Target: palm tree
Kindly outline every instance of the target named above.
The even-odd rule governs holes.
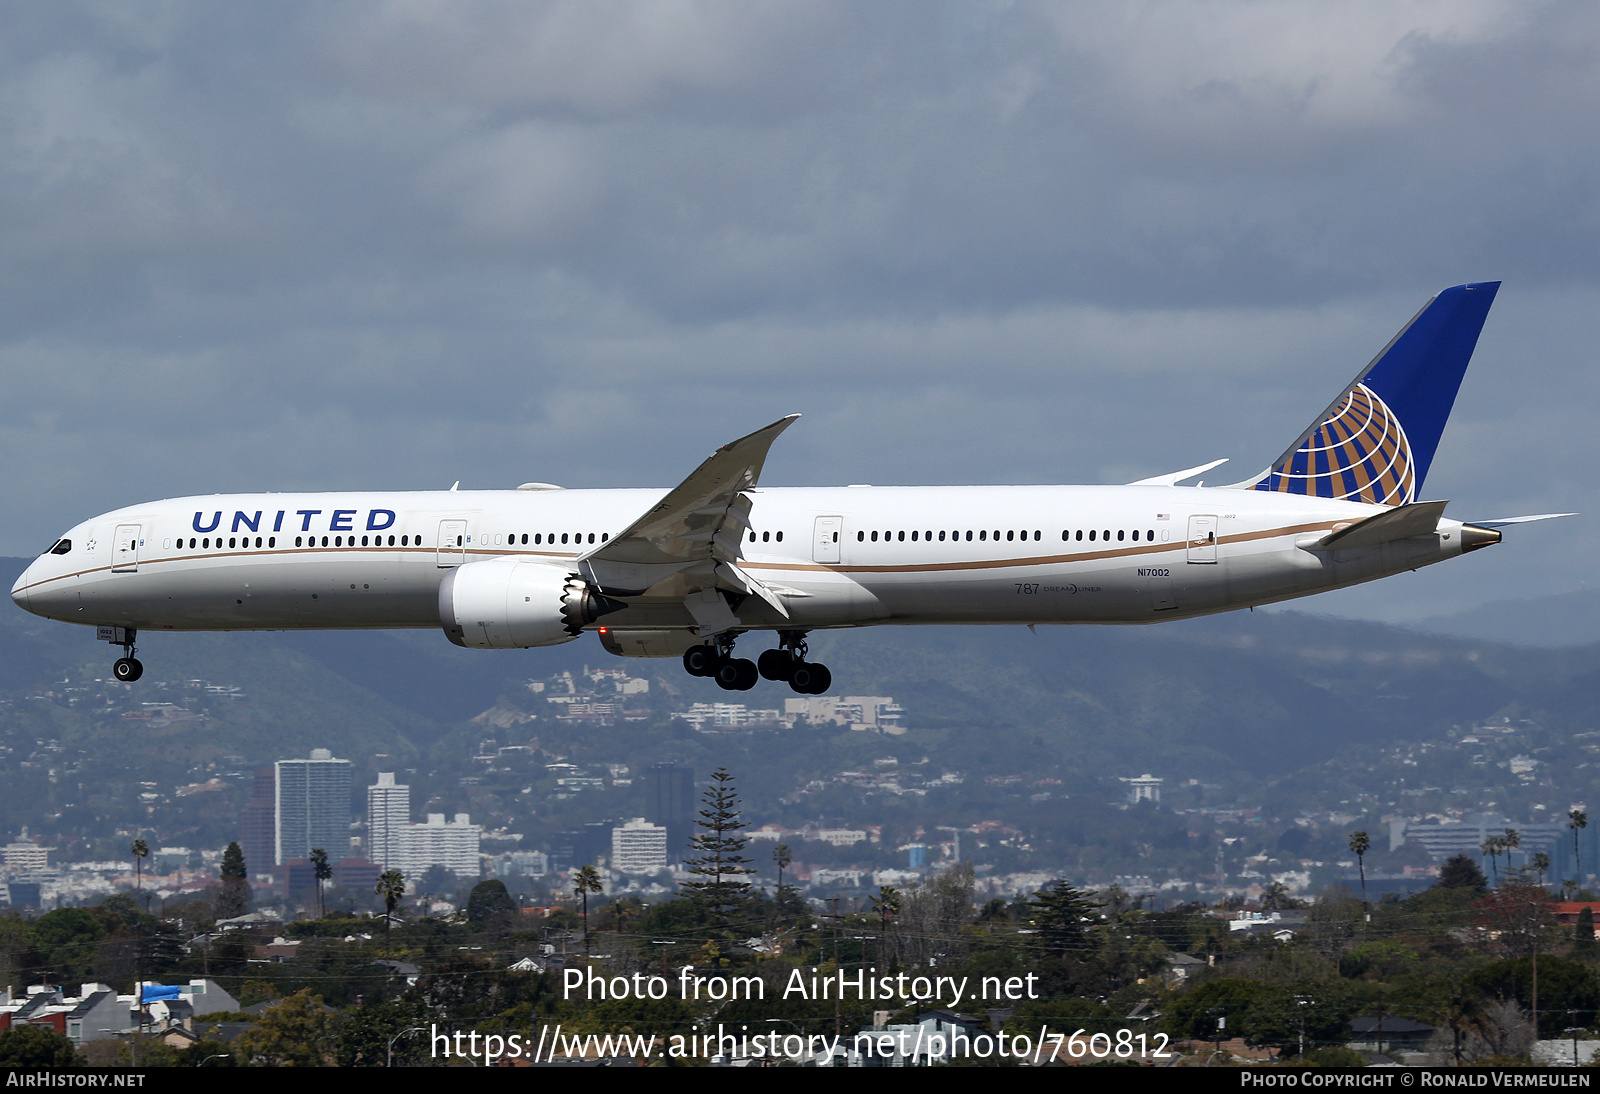
[[[1501,837],[1488,837],[1481,846],[1482,853],[1490,858],[1492,869],[1496,884],[1498,884],[1498,872],[1497,857],[1502,845]]]
[[[319,918],[325,918],[324,883],[334,875],[329,863],[327,852],[321,848],[315,848],[310,853],[309,859],[312,865],[314,877],[316,881],[319,906]]]
[[[603,891],[602,881],[593,865],[585,865],[573,876],[574,894],[582,900],[582,912],[584,924],[584,943],[586,957],[589,952],[590,941],[587,908],[587,897],[590,892],[598,894]]]
[[[404,897],[406,891],[404,875],[397,870],[389,869],[379,876],[374,892],[384,898],[386,910],[385,921],[385,946],[386,958],[390,956],[390,926],[394,909]]]
[[[1365,920],[1370,921],[1364,875],[1364,855],[1370,848],[1371,844],[1368,834],[1363,830],[1359,830],[1351,834],[1349,842],[1349,849],[1358,857],[1358,869],[1360,874],[1362,893],[1362,901]]]
[[[1536,852],[1531,859],[1531,864],[1538,874],[1540,887],[1545,887],[1545,875],[1550,865],[1550,856],[1544,852]]]
[[[1500,843],[1507,856],[1508,873],[1511,868],[1511,852],[1520,848],[1520,834],[1514,828],[1506,828],[1504,832],[1504,837]]]
[[[142,859],[149,856],[149,850],[147,842],[140,837],[131,843],[130,852],[134,860],[136,871],[136,888],[142,890]]]
[[[1569,813],[1569,828],[1573,831],[1574,844],[1575,870],[1577,885],[1581,888],[1583,877],[1579,848],[1579,831],[1587,827],[1587,816],[1585,810],[1574,808]]]

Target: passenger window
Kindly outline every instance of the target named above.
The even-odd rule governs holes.
[[[1154,540],[1154,530],[1147,530],[1147,540],[1152,541]]]
[[[1117,540],[1120,542],[1124,541],[1125,535],[1124,530],[1118,530],[1117,535]]]
[[[329,545],[329,537],[325,535],[321,537],[321,546],[326,547]]]
[[[858,542],[863,542],[865,539],[865,531],[858,531]]]
[[[230,537],[228,541],[228,545],[230,549],[235,548],[236,544],[235,538]]]
[[[592,533],[588,533],[588,543],[592,544],[596,542],[596,534]]]
[[[1103,533],[1103,538],[1109,541],[1110,537],[1110,531],[1106,529]]]
[[[783,533],[781,530],[775,533],[775,538],[777,542],[783,542]]]
[[[1084,538],[1084,531],[1080,529],[1075,532],[1075,540],[1081,542]]]
[[[940,542],[944,542],[946,537],[945,531],[941,530],[938,537]]]
[[[979,541],[986,541],[987,537],[987,530],[979,530]]]
[[[965,538],[968,542],[972,541],[973,537],[973,533],[970,529],[965,534]]]
[[[762,532],[762,541],[766,542],[770,540],[770,532]]]
[[[879,538],[879,533],[875,529],[871,534],[871,542],[877,542]]]
[[[535,534],[533,538],[535,545],[542,545],[542,534]]]
[[[1008,542],[1013,541],[1014,537],[1014,532],[1008,529],[1006,536]]]
[[[268,548],[275,547],[275,537],[269,537],[267,542]]]
[[[1035,530],[1033,539],[1038,542],[1041,538],[1041,531]]]
[[[565,545],[568,541],[568,534],[562,534],[561,538],[561,542]]]
[[[609,533],[601,533],[601,541],[606,543],[609,539]]]
[[[298,547],[302,546],[302,537],[298,536],[295,539],[295,546]]]
[[[1092,542],[1096,540],[1096,531],[1091,529],[1089,532],[1089,540]]]

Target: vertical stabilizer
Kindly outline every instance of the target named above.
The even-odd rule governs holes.
[[[1253,489],[1391,505],[1408,504],[1418,497],[1475,346],[1500,282],[1487,282],[1451,287],[1430,300],[1288,450],[1259,478],[1239,485]]]

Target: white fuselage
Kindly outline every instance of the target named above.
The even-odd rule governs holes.
[[[1436,533],[1349,551],[1315,550],[1315,542],[1334,528],[1383,512],[1379,506],[1251,490],[1155,486],[772,488],[755,490],[739,566],[781,596],[788,619],[756,596],[734,605],[741,629],[810,629],[882,624],[1010,624],[1143,623],[1284,600],[1418,568],[1462,553],[1461,523],[1442,520]],[[665,490],[547,490],[219,495],[152,502],[107,513],[65,532],[70,550],[37,558],[17,581],[12,598],[34,614],[71,622],[152,630],[438,628],[440,581],[454,566],[508,556],[565,567],[659,503]],[[694,628],[695,621],[680,601],[645,596],[590,628],[617,632]]]

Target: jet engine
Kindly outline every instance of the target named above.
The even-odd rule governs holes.
[[[599,593],[578,575],[563,567],[511,558],[500,558],[462,565],[448,572],[439,586],[439,619],[448,638],[459,646],[482,649],[524,648],[554,645],[571,641],[600,617],[628,605]]]

